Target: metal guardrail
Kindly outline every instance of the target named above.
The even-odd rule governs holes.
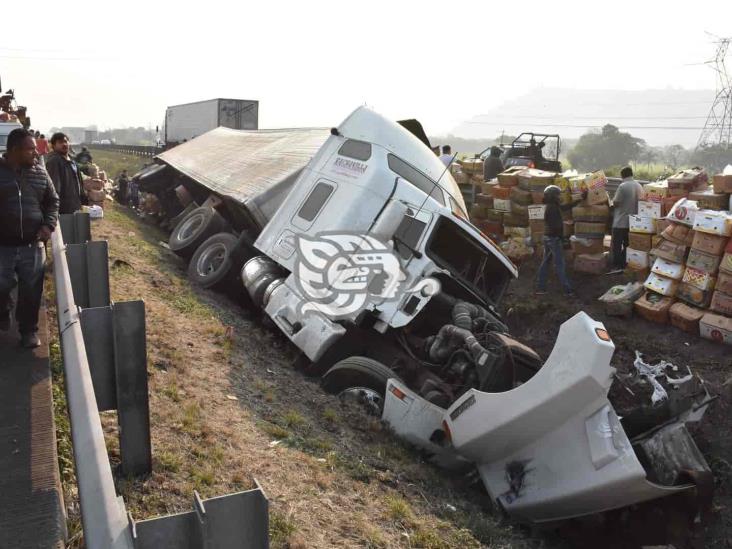
[[[116,494],[113,477],[108,459],[100,417],[97,411],[97,405],[80,322],[80,312],[74,301],[66,254],[66,247],[60,230],[52,233],[52,248],[59,329],[64,367],[68,408],[71,425],[74,456],[82,515],[82,523],[86,546],[92,549],[134,549],[123,501]]]
[[[109,294],[107,242],[91,242],[89,214],[61,215],[60,228],[51,235],[56,301],[74,456],[85,544],[90,549],[196,549],[268,549],[268,501],[257,481],[254,489],[204,500],[194,491],[193,511],[136,522],[126,511],[123,499],[117,496],[98,411],[117,409],[120,426],[120,450],[124,474],[145,475],[151,471],[151,458],[147,383],[144,305],[141,301],[110,303]],[[64,234],[72,243],[64,243]],[[86,307],[78,307],[77,300]]]
[[[165,150],[163,147],[135,145],[127,145],[111,144],[107,145],[97,144],[85,144],[83,145],[92,150],[106,150],[120,152],[131,155],[147,157],[151,158],[161,153]]]

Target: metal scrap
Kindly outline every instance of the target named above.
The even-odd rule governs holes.
[[[678,367],[670,362],[663,360],[653,365],[647,363],[643,361],[641,353],[635,350],[636,358],[634,362],[634,366],[640,375],[646,378],[651,384],[653,388],[653,392],[651,400],[654,406],[668,398],[668,394],[657,378],[661,377],[665,377],[667,382],[672,385],[679,385],[689,381],[694,377],[690,370],[687,366],[688,375],[680,378],[673,378],[668,375],[666,371],[669,368],[674,371],[678,371]]]

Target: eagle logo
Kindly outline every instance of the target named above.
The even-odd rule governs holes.
[[[297,257],[295,268],[297,284],[307,300],[301,306],[301,313],[317,312],[334,319],[348,316],[365,309],[370,304],[376,304],[399,299],[406,293],[422,292],[426,295],[434,295],[439,292],[439,281],[428,277],[407,290],[408,276],[402,267],[399,257],[390,245],[382,242],[373,236],[343,233],[322,233],[313,238],[300,235],[296,237]]]

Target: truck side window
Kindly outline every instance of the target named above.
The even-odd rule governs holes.
[[[313,221],[324,205],[334,190],[334,186],[319,181],[313,189],[298,212],[299,217],[309,222]]]
[[[445,207],[444,195],[440,186],[425,175],[404,161],[392,154],[388,154],[388,167],[398,175],[430,196]]]
[[[339,155],[344,156],[358,160],[365,161],[369,160],[372,152],[371,144],[366,142],[349,139],[343,143],[338,152]]]

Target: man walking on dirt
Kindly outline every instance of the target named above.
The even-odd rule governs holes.
[[[66,135],[60,132],[53,134],[51,140],[52,151],[48,156],[46,163],[46,168],[60,199],[60,214],[73,213],[81,209],[81,205],[86,203],[87,199],[83,189],[81,173],[76,163],[69,155],[69,143]]]
[[[629,242],[629,216],[638,214],[638,202],[643,196],[643,187],[633,179],[633,172],[631,167],[626,167],[621,170],[622,181],[618,188],[612,201],[614,210],[611,239],[613,269],[612,273],[622,272],[626,265],[626,252]]]
[[[59,201],[54,186],[43,167],[35,162],[36,148],[30,132],[20,128],[12,131],[7,138],[7,151],[4,158],[0,160],[0,330],[9,330],[10,314],[13,307],[11,292],[18,284],[18,301],[15,315],[18,323],[22,347],[33,348],[39,346],[40,342],[37,335],[38,315],[42,298],[45,256],[45,244],[57,224]]]

